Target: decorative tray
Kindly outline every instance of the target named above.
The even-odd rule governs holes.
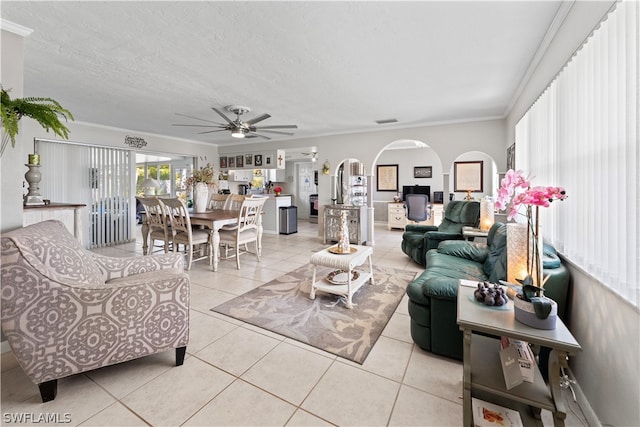
[[[357,252],[357,248],[351,247],[350,246],[350,250],[348,252],[340,250],[338,246],[333,246],[327,249],[330,253],[337,254],[352,254],[356,252]]]
[[[512,310],[512,308],[509,302],[501,306],[488,306],[481,302],[477,301],[473,295],[467,295],[468,299],[475,304],[483,307],[489,309],[503,311],[507,311]]]
[[[339,269],[341,270],[336,270],[329,273],[326,277],[329,282],[336,285],[343,285],[348,283],[348,271]],[[351,280],[353,281],[357,280],[360,274],[357,270],[352,270],[351,274],[352,274]]]

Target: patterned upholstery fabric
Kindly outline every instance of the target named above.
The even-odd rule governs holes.
[[[183,260],[181,254],[120,258],[105,257],[86,251],[59,221],[52,220],[39,223],[3,234],[1,241],[2,328],[19,363],[29,377],[37,384],[105,366],[180,347],[186,347],[189,335],[189,277],[183,271]]]

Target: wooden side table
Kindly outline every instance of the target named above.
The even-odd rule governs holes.
[[[346,305],[347,308],[353,308],[352,298],[355,293],[368,279],[372,285],[374,282],[371,257],[373,250],[371,246],[351,245],[356,251],[350,254],[335,254],[326,249],[320,251],[315,253],[311,256],[310,263],[314,265],[313,271],[312,284],[310,295],[310,299],[315,299],[316,290],[320,290],[332,294],[345,296],[347,298]],[[347,284],[332,284],[327,279],[323,278],[316,280],[316,269],[317,265],[331,267],[346,271],[348,279]],[[369,272],[362,271],[357,279],[352,281],[352,272],[356,267],[361,265],[368,260]]]
[[[465,427],[473,427],[471,396],[479,392],[497,399],[501,405],[519,409],[518,405],[533,408],[533,416],[539,420],[541,408],[553,412],[554,426],[564,426],[566,412],[560,389],[560,367],[567,367],[568,355],[581,351],[581,347],[561,320],[557,319],[555,330],[542,330],[529,327],[515,320],[513,309],[513,302],[509,300],[510,310],[500,310],[481,305],[473,300],[473,293],[477,286],[477,281],[460,280],[458,288],[457,311],[457,321],[464,336],[463,385],[463,418]],[[506,388],[499,357],[500,343],[498,339],[478,335],[473,332],[479,332],[497,337],[504,336],[551,348],[548,371],[549,387],[548,389],[537,367],[533,383],[525,382],[509,390]],[[526,411],[521,410],[521,415],[526,419]]]

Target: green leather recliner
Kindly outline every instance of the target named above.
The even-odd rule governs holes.
[[[490,228],[486,244],[455,240],[441,243],[438,248],[428,251],[426,258],[427,267],[423,273],[408,285],[409,308],[411,335],[416,344],[427,351],[452,358],[463,359],[463,338],[457,323],[457,288],[459,279],[495,282],[506,279],[507,256],[506,251],[506,225],[497,222]],[[544,243],[543,254],[544,275],[551,275],[545,286],[545,295],[555,300],[558,304],[558,315],[564,320],[570,277],[568,270],[560,261],[554,248],[550,245]]]
[[[439,226],[410,224],[406,226],[401,246],[403,252],[409,256],[416,262],[421,265],[425,265],[425,256],[429,250],[437,248],[440,242],[447,240],[461,240],[464,238],[462,234],[462,228],[465,226],[477,227],[479,223],[480,203],[476,201],[452,201],[445,207],[444,218]]]

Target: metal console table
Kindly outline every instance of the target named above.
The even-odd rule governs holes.
[[[464,336],[463,385],[463,418],[465,427],[473,426],[471,397],[479,392],[484,396],[497,399],[496,403],[519,410],[526,420],[526,407],[530,407],[535,422],[540,425],[540,412],[543,408],[552,412],[555,426],[564,426],[566,411],[560,390],[560,367],[566,367],[568,355],[581,351],[581,347],[561,320],[557,319],[555,330],[542,330],[529,327],[515,320],[513,309],[513,302],[509,301],[511,310],[498,310],[483,306],[473,300],[473,293],[478,282],[461,280],[458,287],[457,312],[457,321]],[[549,389],[546,385],[538,369],[536,370],[533,384],[525,382],[509,390],[506,389],[499,356],[500,344],[498,339],[473,333],[478,332],[496,337],[504,336],[551,348],[549,356]]]

